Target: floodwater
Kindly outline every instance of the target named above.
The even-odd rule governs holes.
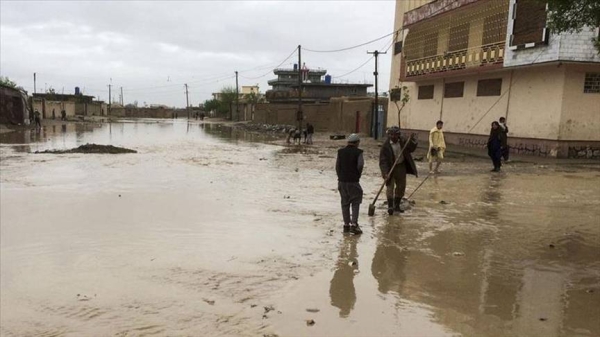
[[[217,124],[163,120],[122,121],[109,124],[72,124],[48,126],[41,131],[14,132],[0,135],[0,336],[476,336],[600,336],[600,188],[598,167],[555,166],[520,163],[508,164],[502,174],[488,173],[491,164],[479,159],[451,160],[442,167],[444,174],[428,179],[412,198],[416,204],[403,215],[388,216],[381,204],[373,218],[365,213],[381,182],[377,169],[378,148],[366,139],[367,167],[361,183],[366,193],[361,218],[363,236],[343,236],[334,168],[335,151],[341,143],[318,138],[313,147],[285,146],[284,141],[246,133]],[[135,149],[138,154],[34,154],[38,151],[71,148],[87,143],[107,144]],[[423,180],[409,177],[408,193]],[[425,163],[417,163],[421,172],[426,172]]]

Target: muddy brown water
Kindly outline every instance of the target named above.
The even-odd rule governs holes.
[[[401,216],[388,216],[380,203],[375,217],[367,217],[367,206],[379,187],[376,146],[366,139],[367,167],[362,182],[366,194],[361,217],[363,236],[343,236],[334,169],[335,150],[341,143],[318,137],[312,148],[292,148],[276,137],[241,132],[218,124],[162,120],[124,121],[108,124],[69,124],[47,127],[40,131],[13,132],[0,135],[0,335],[5,336],[474,336],[600,336],[600,174],[597,168],[508,164],[502,174],[489,173],[489,162],[478,159],[448,161],[441,176],[429,179],[413,198],[417,204]],[[73,148],[86,143],[107,144],[134,149],[138,154],[35,154],[31,152]],[[409,193],[422,180],[409,177]],[[426,172],[426,163],[417,163],[421,172]]]

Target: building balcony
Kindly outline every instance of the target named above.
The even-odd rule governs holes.
[[[415,81],[421,79],[433,77],[440,77],[462,73],[492,70],[503,66],[507,31],[509,0],[440,0],[429,3],[405,14],[404,28],[407,32],[403,42],[402,59],[400,75],[401,80]]]
[[[442,54],[405,61],[404,72],[404,77],[408,79],[412,77],[444,73],[457,70],[480,70],[480,68],[492,65],[502,66],[504,60],[505,46],[503,41],[498,43],[490,44],[451,52],[447,52]]]

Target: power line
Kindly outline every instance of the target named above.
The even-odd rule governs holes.
[[[369,63],[374,57],[375,56],[370,56],[366,61],[356,68],[342,75],[338,76],[334,76],[334,78],[341,78],[351,74],[357,71]],[[382,54],[385,54],[390,48],[392,44],[393,46],[393,39],[392,39],[388,46]]]
[[[284,60],[274,67],[275,68],[277,68],[283,64],[288,60],[297,52],[298,48],[294,48],[294,49],[290,55],[284,59]],[[261,78],[268,75],[272,73],[272,70],[270,70],[270,71],[262,75],[255,77],[248,77],[242,76],[243,78],[252,80]],[[299,66],[300,68],[300,65]]]
[[[339,49],[329,50],[315,50],[304,48],[305,51],[320,53],[331,53],[345,51],[353,49],[370,44],[383,39],[396,33],[398,32],[396,31],[393,32],[380,37],[373,40],[349,47]]]
[[[370,56],[366,61],[356,68],[342,75],[338,76],[334,76],[334,78],[342,78],[353,73],[357,71],[363,67],[371,61],[374,57],[375,56]]]

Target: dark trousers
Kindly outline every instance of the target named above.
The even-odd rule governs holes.
[[[359,182],[338,182],[338,190],[340,194],[341,198],[341,204],[343,220],[345,225],[354,224],[358,224],[358,220],[360,204],[362,203],[363,191]],[[350,213],[350,206],[352,209],[352,216]]]
[[[500,168],[502,165],[501,161],[503,154],[502,150],[501,149],[498,149],[494,150],[490,150],[489,149],[488,154],[492,160],[493,164],[495,169],[500,169]]]
[[[406,168],[405,161],[401,163],[397,164],[392,173],[391,176],[386,185],[386,196],[388,199],[397,198],[401,198],[404,196],[406,188]]]
[[[506,162],[507,161],[509,160],[509,147],[507,146],[502,149],[502,156]]]

